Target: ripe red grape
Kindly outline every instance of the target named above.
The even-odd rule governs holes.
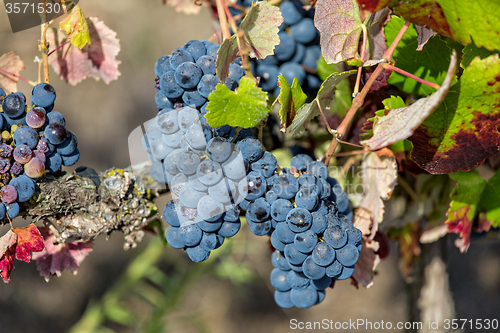
[[[41,160],[36,157],[34,157],[24,166],[24,170],[27,176],[31,178],[37,178],[43,175],[45,170],[45,164]]]
[[[40,109],[35,108],[27,112],[26,119],[26,121],[27,125],[33,128],[37,129],[41,127],[45,124],[46,118],[45,113]]]
[[[2,202],[9,203],[15,202],[18,196],[18,195],[17,191],[15,187],[11,185],[7,185],[0,189],[0,194]]]
[[[18,163],[24,164],[30,161],[34,155],[33,152],[27,145],[21,144],[15,148],[13,154],[15,161],[20,162]]]

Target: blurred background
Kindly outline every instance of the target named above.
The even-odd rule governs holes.
[[[391,243],[391,254],[379,266],[373,287],[356,289],[349,281],[338,282],[334,289],[328,290],[324,303],[307,310],[283,310],[274,303],[269,277],[272,268],[267,238],[253,236],[245,225],[242,231],[202,264],[192,264],[184,252],[167,247],[154,236],[148,236],[138,248],[123,251],[123,236],[117,233],[96,239],[94,250],[82,264],[76,277],[67,271],[59,278],[53,277],[48,283],[37,273],[35,261],[30,264],[16,261],[10,284],[0,284],[0,332],[66,332],[73,328],[74,332],[281,332],[290,332],[290,320],[307,321],[331,320],[340,322],[361,319],[376,322],[403,322],[407,320],[410,307],[409,288],[398,269],[398,250],[395,243]],[[85,165],[100,171],[113,167],[129,166],[128,136],[136,127],[155,116],[157,112],[154,100],[154,64],[159,57],[169,53],[192,39],[208,39],[214,34],[210,10],[203,7],[199,15],[177,14],[171,7],[163,6],[161,0],[136,1],[130,0],[86,0],[79,3],[85,16],[96,16],[117,33],[122,48],[119,54],[121,77],[107,85],[89,78],[74,87],[62,81],[51,71],[51,83],[57,91],[56,109],[65,116],[68,128],[78,136],[81,157],[77,165],[65,171],[72,172],[76,167]],[[450,238],[445,241],[452,295],[455,302],[456,319],[499,319],[500,297],[500,242],[485,238],[474,239],[468,252],[461,255]],[[14,50],[26,64],[20,75],[34,81],[37,77],[37,42],[40,36],[40,26],[13,34],[6,14],[0,5],[0,55]],[[18,89],[28,95],[32,87],[19,80]],[[29,222],[17,219],[14,226],[24,227]],[[167,198],[161,198],[157,203],[160,208],[167,202]],[[7,232],[8,226],[0,227],[0,236]],[[341,331],[370,332],[364,329],[349,330]]]

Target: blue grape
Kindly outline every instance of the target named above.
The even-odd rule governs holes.
[[[186,247],[185,250],[189,257],[193,262],[200,262],[205,260],[209,258],[210,252],[205,250],[199,244],[198,246],[190,247]]]
[[[326,275],[329,277],[335,278],[339,276],[342,272],[343,268],[342,264],[336,260],[333,263],[326,267]]]
[[[76,137],[72,132],[68,131],[67,130],[67,135],[65,140],[60,144],[56,147],[56,152],[60,154],[61,155],[66,155],[66,156],[71,154],[76,150],[77,146]]]
[[[289,227],[292,231],[297,233],[302,232],[307,230],[311,227],[312,221],[312,217],[311,213],[307,210],[302,208],[295,208],[290,210],[287,216],[286,220]]]
[[[224,204],[230,203],[232,200],[234,203],[234,198],[236,195],[236,186],[231,180],[227,179],[223,179],[222,181],[217,184],[213,186],[209,187],[208,192],[211,197],[220,202]]]
[[[361,241],[362,237],[362,232],[358,229],[354,227],[350,227],[345,230],[347,234],[348,238],[348,243],[354,245]]]
[[[331,201],[336,201],[337,205],[339,211],[342,212],[348,209],[349,207],[349,200],[346,193],[343,191],[341,187],[337,184],[338,185],[332,186],[332,192],[333,200]]]
[[[280,4],[280,10],[282,14],[285,23],[289,25],[291,25],[297,23],[303,16],[303,12],[302,8],[299,7],[302,5],[296,6],[293,2],[289,1],[285,1]]]
[[[31,93],[31,97],[32,103],[38,106],[44,107],[48,107],[53,104],[56,98],[56,92],[54,88],[50,84],[44,83],[39,83],[32,89]]]
[[[184,92],[183,96],[182,94],[182,99],[185,104],[186,105],[193,106],[197,108],[201,107],[205,102],[206,104],[206,98],[201,95],[196,89],[192,89]]]
[[[289,200],[283,199],[282,200],[281,198],[274,201],[271,206],[271,214],[272,218],[276,220],[281,222],[286,220],[286,217],[289,211],[294,208],[292,204]]]
[[[196,175],[199,181],[203,184],[207,186],[212,186],[218,183],[222,179],[223,175],[222,169],[219,163],[211,161],[207,159],[208,160],[204,160],[198,165]]]
[[[228,76],[237,82],[245,75],[245,73],[244,69],[239,65],[231,63],[229,67],[229,74]]]
[[[64,117],[61,113],[54,111],[47,114],[47,119],[49,123],[50,124],[54,123],[58,123],[64,126],[66,125],[66,122]]]
[[[297,265],[302,264],[307,257],[307,254],[305,254],[299,251],[298,250],[293,243],[292,243],[285,245],[285,252],[284,250],[285,257],[288,261],[290,264]]]
[[[218,234],[226,238],[232,237],[237,234],[241,227],[241,222],[237,221],[238,222],[230,222],[226,221],[224,223],[223,221],[221,228],[218,230]]]
[[[176,81],[178,85],[185,89],[192,89],[196,87],[200,81],[203,74],[202,70],[193,62],[184,62],[178,66],[175,70],[174,76]]]
[[[319,178],[326,179],[328,178],[328,170],[327,166],[323,163],[318,161],[314,161],[310,163],[309,162],[307,169],[308,172],[310,172],[314,175]]]
[[[333,280],[332,278],[326,275],[325,274],[322,278],[318,279],[313,279],[309,284],[317,290],[320,291],[324,290],[330,286]]]
[[[229,143],[227,139],[219,137],[213,137],[207,144],[206,148],[208,156],[214,161],[220,163],[225,161],[232,155],[232,150],[231,143]]]
[[[276,230],[275,229],[272,233],[270,238],[271,244],[273,247],[275,249],[279,251],[284,251],[284,250],[286,244],[284,243],[278,238]]]
[[[192,175],[196,173],[198,165],[200,164],[200,158],[199,156],[192,152],[182,152],[178,155],[177,162],[177,166],[178,170],[186,175]]]
[[[31,149],[35,149],[37,145],[39,139],[38,134],[32,127],[22,126],[15,130],[13,137],[16,146],[23,144],[27,146]],[[66,137],[66,131],[63,126],[61,132],[59,128],[54,130],[56,133],[48,139],[51,143],[56,144],[61,144]],[[47,130],[51,125],[47,126],[45,133],[53,133],[52,128]],[[61,139],[60,135],[64,135]],[[54,142],[50,139],[53,138]]]
[[[324,266],[328,266],[334,262],[335,258],[335,250],[328,244],[324,242],[318,242],[312,252],[312,259],[317,265]]]
[[[54,153],[46,156],[45,169],[52,173],[55,173],[61,169],[62,165],[62,157],[58,153]]]
[[[292,271],[288,271],[287,276],[287,280],[290,286],[295,289],[303,289],[309,286],[310,282],[310,279],[308,278],[302,273],[291,270]]]
[[[163,211],[163,215],[166,222],[170,225],[174,227],[179,227],[180,223],[175,205],[175,202],[172,200],[166,204]]]
[[[266,65],[264,64],[257,67],[256,72],[257,76],[261,77],[259,84],[261,88],[265,91],[272,91],[276,88],[278,81],[278,77],[279,73],[277,65]]]
[[[323,233],[326,228],[327,228],[328,224],[328,222],[326,218],[324,213],[315,211],[317,212],[312,213],[313,220],[311,228],[311,230],[318,234]]]
[[[320,279],[325,276],[326,272],[326,271],[325,267],[320,266],[315,263],[312,257],[313,256],[308,256],[304,261],[302,266],[304,275],[311,279],[311,280],[315,280]]]
[[[161,133],[168,134],[173,134],[179,130],[178,115],[178,111],[167,108],[162,110],[157,114],[155,118],[155,122],[151,122],[151,124],[156,124],[156,126]]]
[[[337,260],[344,266],[351,266],[355,264],[358,260],[359,256],[359,253],[355,245],[351,244],[347,244],[343,247],[335,250]]]
[[[270,219],[260,222],[255,222],[247,218],[247,222],[252,233],[256,235],[257,236],[263,236],[267,234],[268,234],[272,227],[272,223]]]
[[[304,44],[307,44],[311,42],[316,38],[318,34],[318,30],[315,28],[313,20],[310,18],[304,17],[300,21],[296,23],[291,26],[291,33],[295,39],[297,41]]]
[[[207,49],[205,45],[202,41],[195,40],[191,40],[184,45],[184,47],[193,57],[195,61],[198,60],[201,56],[206,55]]]
[[[267,185],[266,180],[262,175],[262,174],[258,172],[252,171],[247,174],[247,177],[239,182],[238,189],[240,193],[247,193],[245,199],[250,200],[254,200],[258,198],[263,196],[266,190]]]
[[[304,289],[292,289],[291,291],[290,298],[292,302],[296,307],[304,309],[315,305],[318,299],[318,294],[316,290],[313,286],[309,286]]]
[[[0,220],[5,218],[6,214],[6,207],[4,203],[0,203]],[[2,97],[2,92],[1,87],[0,90],[0,97]],[[5,94],[3,95],[4,97],[5,95]]]
[[[287,278],[288,272],[282,270],[278,268],[274,268],[271,273],[270,276],[270,281],[272,286],[277,290],[283,292],[287,291],[291,289],[291,287],[287,280]]]
[[[299,64],[291,62],[287,62],[280,66],[279,71],[285,78],[290,85],[292,84],[294,78],[297,78],[298,83],[302,86],[306,77],[306,73],[302,67]]]
[[[160,85],[160,90],[164,95],[165,96],[169,98],[178,98],[182,96],[184,92],[184,89],[176,82],[175,77],[175,72],[173,71],[168,71],[161,76],[159,81]]]
[[[172,69],[170,66],[170,57],[169,55],[165,55],[158,59],[156,63],[155,64],[154,70],[156,75],[159,77],[160,77],[166,72]]]
[[[307,230],[307,231],[299,233],[296,234],[294,238],[294,244],[297,250],[303,253],[311,253],[315,247],[318,241],[318,236],[311,230]]]
[[[273,190],[277,195],[280,198],[286,199],[290,199],[294,197],[299,189],[299,184],[297,180],[293,175],[289,174],[283,174],[277,177],[276,177],[273,183]]]
[[[288,61],[297,63],[302,64],[303,59],[305,55],[306,49],[306,47],[301,43],[296,43],[296,50],[294,56]],[[291,82],[290,83],[291,85]]]
[[[297,207],[304,208],[310,211],[314,209],[316,206],[318,202],[318,195],[316,191],[310,188],[301,188],[297,193],[295,197],[295,202],[297,206]]]
[[[213,45],[208,47],[207,50],[207,55],[213,57],[215,60],[217,57],[217,53],[220,46],[219,44],[215,44]]]
[[[13,93],[8,95],[3,99],[2,104],[2,109],[5,116],[12,119],[19,118],[25,114],[25,105],[26,107],[25,100],[21,97]]]
[[[290,267],[287,260],[286,259],[283,255],[282,251],[274,251],[272,255],[272,263],[275,268],[279,268],[284,271],[290,271]]]
[[[219,80],[217,76],[210,74],[205,74],[201,79],[198,84],[197,86],[197,90],[202,97],[207,98],[210,94],[215,88],[219,82]]]
[[[55,145],[61,144],[65,140],[67,133],[65,127],[59,123],[51,123],[45,128],[44,133],[46,139],[51,143]],[[24,143],[33,149],[38,142],[38,134],[32,129],[28,128],[24,131],[18,136],[18,140],[16,140],[16,133],[25,127],[20,127],[14,134],[14,140],[20,144]],[[32,131],[28,130],[31,129]]]
[[[223,218],[225,220],[223,221],[235,222],[239,221],[240,210],[237,205],[233,205],[232,207],[226,207],[226,211]]]
[[[266,151],[260,159],[250,165],[253,171],[257,171],[262,173],[265,178],[269,177],[273,174],[277,167],[277,160],[275,156],[271,153]]]
[[[219,219],[209,222],[204,220],[196,223],[201,230],[205,232],[214,233],[219,231],[224,223],[222,219],[219,218]]]
[[[274,191],[270,190],[271,191],[266,192],[265,197],[268,203],[272,205],[278,198],[277,195]]]
[[[179,231],[179,227],[169,227],[166,233],[166,239],[168,244],[172,247],[178,249],[184,248],[184,243],[180,240],[178,235]]]
[[[292,308],[294,305],[291,300],[291,292],[289,291],[285,292],[281,292],[276,290],[274,294],[274,298],[277,305],[284,309],[288,308]]]
[[[197,59],[196,64],[202,71],[205,75],[209,74],[210,75],[216,75],[216,73],[215,58],[211,56],[207,55],[204,55]]]
[[[338,249],[344,246],[347,242],[347,235],[340,225],[329,225],[325,231],[324,232],[324,236],[325,242],[326,242],[333,247],[333,248]]]
[[[202,234],[202,230],[194,223],[187,223],[183,225],[182,224],[179,228],[178,235],[180,241],[187,246],[194,246],[198,244],[201,240]]]
[[[6,214],[12,219],[16,217],[19,214],[20,210],[19,204],[16,202],[12,202],[14,203],[7,203],[9,204],[2,203],[2,205],[5,205],[6,209]]]
[[[71,166],[77,163],[80,157],[80,154],[78,148],[76,148],[71,154],[67,155],[60,155],[62,160],[62,164],[65,166]]]
[[[224,211],[224,205],[208,195],[201,199],[198,203],[197,209],[199,217],[203,219],[208,221],[210,220],[215,221],[221,216]]]
[[[317,67],[317,62],[319,58],[321,55],[321,50],[320,46],[316,45],[311,45],[313,46],[306,47],[304,56],[302,62],[300,63],[311,69],[316,69]]]
[[[347,279],[352,276],[352,275],[354,271],[355,267],[354,265],[350,266],[343,266],[341,274],[336,277],[336,279],[341,280]]]
[[[198,123],[195,123],[189,127],[186,132],[186,138],[189,145],[195,149],[204,149],[206,145],[206,141],[202,126]]]
[[[275,229],[276,235],[280,241],[284,243],[285,244],[293,243],[296,235],[293,231],[291,231],[287,224],[284,222],[278,222]]]
[[[248,206],[247,213],[247,218],[255,222],[261,222],[269,218],[270,212],[270,208],[271,210],[269,203],[263,198],[258,198]]]
[[[203,235],[199,245],[204,250],[209,252],[215,249],[217,245],[218,241],[217,234],[213,233],[205,232],[203,232]]]
[[[264,153],[263,147],[259,140],[249,137],[237,142],[237,146],[240,148],[243,159],[247,162],[252,163],[256,161],[262,157]]]
[[[198,201],[203,197],[207,194],[206,193],[197,191],[190,186],[189,184],[185,184],[182,188],[179,193],[179,201],[185,206],[189,208],[197,208]]]
[[[278,33],[278,35],[280,39],[280,44],[276,46],[274,51],[275,53],[276,58],[280,61],[286,61],[290,60],[293,56],[295,52],[296,46],[296,42],[292,36],[291,36],[286,32],[283,31]],[[293,81],[289,81],[290,83]]]
[[[195,60],[189,51],[188,51],[184,49],[180,48],[176,50],[171,54],[169,62],[170,62],[170,67],[174,70],[176,70],[179,65],[186,62],[194,62]]]
[[[18,193],[18,197],[17,201],[19,202],[23,202],[27,201],[33,196],[35,189],[35,187],[33,181],[26,176],[25,175],[21,175],[19,176],[14,178],[10,180],[9,185],[11,185],[15,187]]]

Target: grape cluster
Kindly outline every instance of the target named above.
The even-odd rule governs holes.
[[[318,60],[321,55],[321,50],[319,44],[319,32],[314,25],[314,8],[305,11],[303,3],[299,0],[288,0],[280,2],[280,10],[284,19],[279,31],[280,44],[275,47],[274,54],[260,60],[252,60],[252,68],[253,74],[260,77],[260,86],[264,90],[278,96],[279,90],[277,83],[279,72],[285,77],[291,86],[294,78],[296,78],[303,89],[307,92],[316,92],[322,84],[317,75],[313,74],[316,70]],[[249,0],[238,0],[235,4],[249,8],[254,1]],[[232,15],[242,14],[238,9],[231,7]]]
[[[155,67],[155,72],[157,79],[155,101],[159,110],[171,108],[178,108],[182,106],[194,106],[199,109],[205,110],[208,96],[219,82],[216,72],[215,63],[218,49],[220,45],[205,41],[191,40],[182,47],[177,49],[170,55],[166,55],[157,60]],[[238,87],[238,83],[241,77],[245,74],[242,67],[235,64],[231,64],[229,70],[229,76],[224,83],[229,89],[233,90]]]
[[[62,165],[69,166],[75,164],[79,158],[76,136],[65,128],[65,120],[61,113],[53,111],[56,94],[55,90],[50,84],[40,83],[33,88],[31,94],[31,106],[26,105],[26,96],[20,92],[13,93],[6,95],[5,91],[0,88],[0,100],[1,104],[0,125],[2,129],[0,147],[0,220],[6,217],[13,218],[19,214],[19,203],[27,201],[34,195],[36,180],[46,172],[54,173],[60,170]]]

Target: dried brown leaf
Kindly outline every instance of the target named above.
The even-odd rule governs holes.
[[[1,69],[16,76],[12,76],[2,72],[0,72],[0,87],[8,94],[13,92],[17,92],[17,84],[18,78],[20,71],[24,70],[24,63],[18,55],[13,51],[3,54],[0,58],[0,69]]]

